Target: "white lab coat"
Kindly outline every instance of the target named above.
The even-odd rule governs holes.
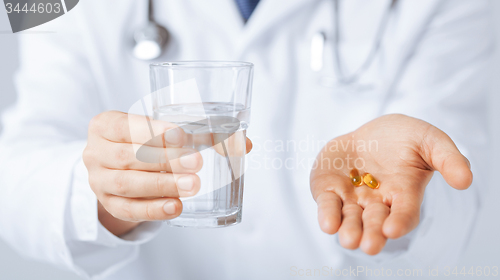
[[[172,33],[172,44],[159,61],[194,60],[234,60],[249,61],[255,64],[251,122],[248,134],[254,143],[254,150],[248,155],[242,224],[222,229],[189,229],[165,227],[161,222],[145,223],[121,239],[114,236],[98,223],[96,199],[89,186],[81,155],[86,143],[88,123],[93,116],[107,110],[127,111],[132,104],[149,92],[148,63],[131,58],[129,47],[132,31],[146,21],[146,1],[118,0],[86,0],[66,15],[36,29],[55,33],[20,35],[21,67],[16,78],[18,102],[3,118],[5,129],[0,142],[0,236],[23,254],[73,270],[82,275],[107,279],[287,279],[319,269],[323,275],[339,269],[348,277],[354,277],[352,269],[358,267],[392,269],[393,276],[401,269],[423,268],[424,275],[431,268],[453,265],[466,245],[477,215],[485,185],[481,182],[488,142],[486,127],[486,93],[488,89],[488,64],[493,52],[489,8],[487,0],[401,0],[391,17],[378,55],[360,81],[374,86],[364,92],[346,92],[322,86],[318,81],[323,77],[335,77],[331,38],[333,31],[333,2],[314,0],[262,0],[247,24],[243,22],[233,0],[156,1],[155,18]],[[317,209],[309,190],[310,165],[324,142],[352,130],[382,114],[396,112],[424,119],[448,133],[471,161],[475,177],[474,185],[468,191],[455,191],[437,173],[431,181],[425,195],[420,225],[406,237],[389,241],[381,254],[373,257],[339,247],[337,237],[322,233],[317,223]],[[351,73],[363,62],[374,41],[375,31],[390,0],[341,1],[342,34],[340,49],[344,68]],[[310,67],[310,45],[312,36],[321,29],[328,35],[323,70],[314,73]],[[366,277],[366,272],[360,272],[355,279]]]

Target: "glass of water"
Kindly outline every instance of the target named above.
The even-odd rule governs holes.
[[[243,196],[246,146],[246,130],[249,124],[253,68],[253,64],[245,62],[191,61],[187,62],[170,62],[150,64],[150,73],[154,119],[173,123],[182,128],[186,134],[184,141],[184,147],[197,150],[203,158],[203,168],[197,173],[201,182],[201,188],[195,196],[182,198],[183,211],[180,216],[167,222],[170,226],[191,227],[222,227],[240,223],[242,216],[242,200]]]

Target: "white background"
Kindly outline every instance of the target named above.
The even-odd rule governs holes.
[[[466,266],[468,270],[472,266],[500,266],[500,202],[500,189],[496,181],[492,180],[491,194],[485,204],[481,215],[478,219],[475,230],[465,253],[460,262],[459,267]],[[44,280],[56,280],[60,279],[69,280],[80,279],[68,272],[60,270],[49,265],[26,259],[20,256],[0,239],[0,279],[15,280],[29,279]],[[0,113],[7,107],[15,101],[15,94],[12,80],[12,76],[17,66],[18,61],[17,40],[18,36],[43,36],[43,34],[29,34],[15,35],[11,33],[7,15],[3,8],[0,8]],[[490,103],[484,105],[491,107],[491,125],[494,143],[500,144],[500,126],[498,122],[500,118],[500,94],[500,79],[492,80],[493,89]],[[495,23],[497,41],[500,49],[500,0],[493,0]],[[500,169],[500,164],[498,160],[492,163],[491,178],[495,179]],[[491,159],[500,159],[500,148],[496,147],[491,153]],[[497,52],[496,63],[497,68],[495,72],[500,74],[500,52]],[[483,279],[494,279],[487,277],[479,277]],[[465,276],[459,276],[457,278],[461,279]],[[467,277],[468,280],[474,277]],[[445,278],[452,279],[450,276]]]

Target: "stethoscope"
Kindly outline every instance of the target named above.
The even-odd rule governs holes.
[[[155,21],[154,17],[154,13],[153,0],[148,0],[148,5],[147,9],[148,17],[148,22],[145,26],[141,28],[136,30],[133,34],[133,42],[132,53],[135,58],[142,60],[150,60],[155,59],[161,56],[164,51],[170,40],[170,35],[166,28]]]
[[[348,89],[357,91],[370,88],[370,86],[359,84],[360,77],[366,72],[379,52],[382,39],[386,29],[391,14],[398,0],[391,0],[389,7],[383,16],[378,28],[377,31],[374,42],[366,58],[359,68],[350,74],[346,74],[342,66],[343,65],[339,48],[340,42],[340,21],[339,0],[334,0],[334,26],[335,26],[333,38],[334,71],[337,77],[321,77],[319,82],[322,86]],[[311,61],[310,66],[312,71],[317,72],[321,71],[323,67],[324,54],[324,50],[327,38],[325,31],[320,31],[313,35],[311,43]]]
[[[334,0],[334,25],[335,27],[333,39],[334,48],[334,70],[337,78],[327,77],[322,77],[319,84],[329,87],[342,87],[356,85],[362,75],[370,66],[379,51],[382,39],[386,29],[389,17],[398,0],[392,0],[379,25],[373,45],[366,59],[356,71],[349,75],[344,71],[339,48],[340,40],[339,0]],[[133,35],[134,43],[132,51],[134,56],[141,60],[151,60],[159,57],[164,51],[170,40],[170,35],[166,28],[155,21],[154,14],[153,0],[148,0],[148,5],[147,9],[148,15],[148,22],[146,26],[135,31]],[[318,73],[323,67],[324,48],[326,43],[327,37],[325,31],[320,31],[313,36],[311,44],[311,69]]]

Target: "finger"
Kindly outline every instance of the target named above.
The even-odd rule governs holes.
[[[223,141],[229,154],[234,155],[243,155],[242,151],[246,149],[246,153],[250,152],[253,146],[252,142],[249,138],[245,137],[245,132],[239,131],[231,135],[222,133],[212,133],[191,135],[192,139],[193,146],[200,147],[212,147],[215,151],[224,156],[225,154],[223,147],[220,143]],[[238,134],[235,137],[234,134]]]
[[[241,157],[248,153],[253,149],[253,145],[250,139],[244,136],[244,134],[238,134],[241,132],[238,132],[228,137],[227,134],[215,133],[199,134],[193,135],[185,134],[184,143],[192,143],[191,147],[196,147],[200,151],[206,148],[210,147],[214,149],[217,153],[223,156],[227,155],[231,157]],[[224,146],[221,144],[224,143]]]
[[[179,175],[170,173],[151,172],[147,172],[131,170],[118,170],[104,169],[100,175],[101,180],[95,184],[100,184],[100,189],[105,193],[118,196],[140,198],[165,197],[180,197],[193,196],[198,192],[201,185],[199,177],[195,174],[183,174]]]
[[[246,152],[247,154],[252,150],[253,146],[253,144],[251,140],[247,137],[246,140]]]
[[[365,186],[367,185],[361,185],[363,186],[353,188],[357,198],[357,202],[362,208],[366,208],[367,206],[371,204],[380,202],[387,201],[387,200],[383,193],[383,189],[370,189],[372,188]],[[388,184],[384,184],[384,187],[389,184],[387,183]]]
[[[182,204],[180,200],[175,198],[140,199],[115,196],[110,195],[101,201],[106,210],[116,218],[121,220],[134,222],[141,221],[167,220],[172,219],[180,215],[182,211]]]
[[[244,156],[247,152],[247,145],[248,147],[247,139],[243,131],[238,131],[232,134],[222,133],[213,133],[213,149],[218,153],[226,157],[226,154],[231,157],[240,157]]]
[[[185,135],[184,131],[174,124],[164,121],[154,120],[147,116],[134,115],[116,111],[110,111],[98,115],[92,119],[89,129],[100,135],[104,138],[113,142],[143,144],[151,146],[162,147],[166,146],[173,147],[182,147]]]
[[[423,198],[421,194],[417,193],[406,192],[393,195],[391,208],[390,210],[390,214],[383,224],[383,232],[386,237],[393,239],[399,238],[405,235],[415,228],[419,224],[420,210],[420,206]]]
[[[354,203],[350,203],[343,206],[342,211],[342,222],[339,231],[338,230],[340,244],[345,248],[350,249],[355,249],[359,247],[360,242],[362,235],[363,228],[362,221],[362,214],[363,210],[360,206]]]
[[[318,207],[318,220],[321,230],[326,233],[331,234],[335,234],[338,230],[340,226],[341,222],[342,202],[338,195],[332,192],[324,192],[318,196],[316,200]]]
[[[386,243],[387,238],[383,235],[382,228],[383,224],[385,220],[388,216],[390,211],[388,206],[382,203],[373,203],[368,205],[363,211],[362,217],[363,227],[363,233],[360,247],[365,253],[369,255],[373,255],[377,254],[382,250]]]
[[[195,173],[199,171],[203,164],[203,158],[196,150],[187,148],[161,148],[157,147],[143,146],[135,153],[132,144],[116,143],[103,140],[99,142],[103,152],[99,155],[102,166],[110,169],[129,170],[152,171],[164,171],[172,173]]]
[[[447,183],[454,188],[461,190],[469,187],[472,183],[473,175],[470,169],[470,164],[467,158],[462,155],[450,137],[445,133],[437,128],[432,126],[424,137],[423,144],[423,158],[433,169],[439,171],[443,176]]]
[[[313,171],[311,175],[311,191],[314,199],[318,205],[318,220],[320,227],[325,233],[332,234],[337,232],[342,221],[342,207],[343,203],[355,203],[356,200],[353,188],[350,184],[349,178],[335,174],[330,173],[329,171],[317,172]]]
[[[312,194],[315,201],[317,201],[317,198],[322,194],[326,192],[332,192],[337,194],[344,203],[356,203],[357,199],[355,194],[354,189],[350,181],[349,177],[331,173],[330,171],[314,172],[311,175],[310,185]]]

